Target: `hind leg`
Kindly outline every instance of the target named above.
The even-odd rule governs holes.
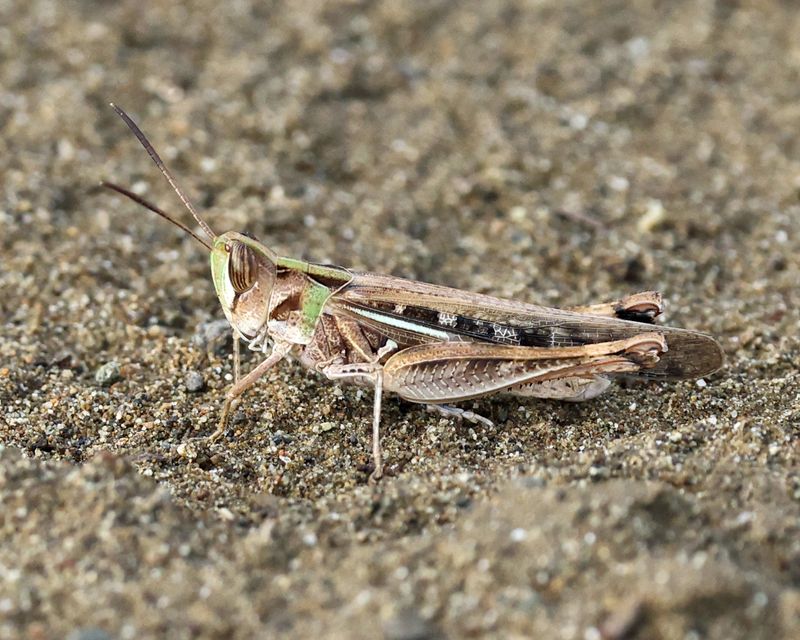
[[[594,376],[589,378],[571,377],[524,384],[508,389],[508,393],[519,396],[561,400],[578,402],[590,400],[600,395],[607,390],[611,383],[611,379],[601,376]]]
[[[636,321],[650,324],[654,322],[655,318],[663,312],[662,298],[660,292],[648,291],[629,295],[618,300],[585,306],[571,307],[570,311],[586,314]]]
[[[472,411],[446,404],[427,404],[425,409],[429,412],[433,412],[438,413],[446,417],[458,420],[466,420],[472,423],[480,423],[490,427],[495,426],[491,420]]]

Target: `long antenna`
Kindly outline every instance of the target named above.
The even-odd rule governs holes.
[[[128,198],[162,217],[181,229],[207,248],[209,251],[213,250],[212,246],[205,240],[196,234],[185,225],[169,215],[161,209],[129,190],[113,183],[101,180],[100,185],[116,192]]]
[[[112,102],[110,105],[123,120],[131,131],[132,131],[186,207],[203,230],[213,241],[217,236],[211,229],[208,224],[202,220],[191,202],[177,184],[171,173],[144,134],[126,112]]]

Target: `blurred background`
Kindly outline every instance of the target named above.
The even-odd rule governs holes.
[[[777,1],[496,1],[104,2],[0,0],[0,441],[0,520],[7,541],[0,552],[0,635],[7,637],[223,637],[274,634],[404,638],[481,636],[585,638],[789,638],[800,632],[798,303],[800,203],[800,13],[794,3]],[[553,306],[587,304],[646,289],[664,292],[669,323],[713,333],[727,350],[727,368],[706,382],[622,388],[587,406],[488,399],[475,407],[496,422],[494,430],[459,426],[392,399],[384,413],[390,476],[378,489],[365,486],[370,395],[336,387],[288,365],[249,395],[229,440],[210,449],[191,440],[212,430],[230,375],[229,352],[202,248],[156,216],[96,187],[101,178],[128,185],[186,222],[190,217],[109,105],[112,100],[131,113],[215,230],[250,231],[281,254],[418,279]]]

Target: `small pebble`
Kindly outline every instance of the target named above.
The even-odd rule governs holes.
[[[194,446],[190,443],[182,443],[177,446],[176,451],[178,455],[188,460],[195,460],[197,457],[197,452]]]
[[[284,444],[288,444],[292,442],[293,438],[282,431],[278,430],[273,434],[272,439],[273,444],[277,445]]]
[[[527,537],[527,530],[520,528],[516,528],[511,531],[510,535],[510,539],[514,542],[520,542],[524,541]]]
[[[408,609],[404,609],[387,621],[384,626],[384,637],[387,640],[424,640],[439,637],[437,629],[424,619],[415,611]]]
[[[198,347],[206,349],[206,351],[222,354],[228,351],[229,343],[232,344],[231,331],[230,325],[226,319],[218,319],[199,324],[192,338],[192,342]]]
[[[119,364],[115,361],[111,361],[98,368],[95,374],[95,381],[102,386],[110,386],[121,379],[120,368]]]
[[[316,545],[318,540],[316,534],[312,532],[310,532],[303,535],[302,538],[303,543],[307,546],[312,547]]]
[[[112,636],[102,629],[94,627],[78,628],[74,630],[67,635],[67,640],[112,640]]]
[[[648,233],[652,231],[661,224],[663,223],[666,218],[665,208],[660,200],[652,199],[647,202],[645,211],[637,223],[637,230],[641,233]]]
[[[205,381],[203,375],[196,371],[190,371],[185,375],[184,382],[187,391],[192,392],[199,392],[205,387]]]

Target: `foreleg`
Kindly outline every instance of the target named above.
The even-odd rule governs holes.
[[[276,342],[269,356],[254,369],[232,386],[227,393],[220,420],[217,429],[207,439],[212,442],[219,438],[224,432],[227,424],[227,420],[234,401],[270,369],[287,355],[291,348],[291,344]]]

